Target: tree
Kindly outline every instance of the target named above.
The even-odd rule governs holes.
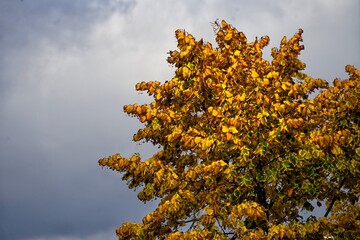
[[[285,36],[281,41],[280,47],[271,49],[272,62],[262,58],[262,49],[270,43],[268,35],[249,43],[246,36],[224,21],[214,23],[217,44],[216,48],[201,39],[197,40],[190,34],[181,30],[175,31],[179,49],[169,52],[168,62],[177,68],[172,79],[163,83],[155,81],[136,83],[136,91],[146,91],[154,100],[149,104],[139,105],[135,104],[123,106],[125,112],[138,118],[145,125],[132,137],[135,142],[146,141],[158,146],[160,150],[148,159],[142,160],[138,152],[127,159],[118,154],[98,160],[100,165],[122,173],[130,188],[139,189],[138,198],[144,202],[160,198],[159,206],[143,218],[142,223],[125,223],[115,231],[119,239],[321,239],[327,236],[355,239],[360,233],[360,133],[359,129],[360,109],[360,71],[348,64],[345,68],[350,78],[343,80],[335,79],[331,87],[326,80],[312,78],[304,73],[305,64],[298,58],[302,49],[302,29],[288,40]],[[321,206],[326,210],[325,216],[316,216],[315,210]],[[309,98],[312,93],[317,96]]]

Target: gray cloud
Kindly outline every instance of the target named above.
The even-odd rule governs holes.
[[[178,28],[184,28],[198,38],[213,42],[214,35],[210,23],[217,19],[225,19],[247,35],[250,40],[259,35],[268,34],[271,38],[271,46],[277,46],[283,35],[292,36],[300,26],[305,30],[304,37],[305,51],[302,56],[311,74],[331,80],[335,76],[346,77],[343,68],[348,63],[359,66],[359,21],[357,1],[330,2],[326,1],[303,1],[300,6],[297,1],[193,1],[85,1],[2,1],[0,7],[0,49],[2,53],[0,63],[0,239],[54,240],[67,239],[113,239],[115,228],[125,221],[141,221],[141,217],[153,207],[155,203],[144,205],[137,201],[135,192],[128,190],[120,175],[98,167],[97,158],[118,152],[126,156],[138,151],[148,158],[154,150],[150,145],[139,146],[131,141],[132,134],[141,126],[138,122],[122,113],[122,106],[128,103],[149,101],[148,96],[136,94],[134,87],[136,82],[156,79],[162,81],[171,78],[173,70],[166,62],[166,52],[177,47],[173,32]]]
[[[79,47],[75,44],[80,44],[85,41],[83,33],[90,31],[94,24],[102,21],[107,18],[110,14],[115,13],[125,14],[135,6],[136,1],[114,1],[110,0],[100,1],[71,1],[54,0],[54,1],[39,0],[35,1],[31,0],[17,0],[11,1],[7,0],[0,3],[1,12],[0,21],[0,50],[3,54],[0,59],[1,73],[0,92],[5,92],[9,86],[13,86],[12,76],[6,75],[7,71],[1,68],[8,64],[15,66],[26,63],[16,61],[20,60],[13,57],[19,52],[23,55],[28,56],[35,54],[30,51],[36,48],[36,44],[40,44],[45,41],[54,42],[61,48]]]

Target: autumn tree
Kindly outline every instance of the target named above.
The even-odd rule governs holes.
[[[155,81],[136,83],[136,91],[146,91],[153,99],[152,103],[140,105],[135,104],[123,106],[125,112],[138,118],[144,125],[133,137],[134,142],[150,142],[160,148],[150,159],[142,159],[138,153],[127,158],[117,154],[99,160],[99,164],[121,173],[131,189],[139,189],[138,198],[143,202],[160,199],[157,208],[142,218],[142,223],[125,223],[115,231],[119,239],[321,239],[327,236],[338,237],[342,239],[354,239],[360,235],[360,133],[359,129],[360,115],[360,71],[349,65],[344,67],[350,78],[343,80],[335,79],[331,85],[325,80],[312,78],[304,73],[305,65],[298,57],[303,49],[301,28],[291,39],[283,38],[279,47],[271,50],[272,61],[264,60],[262,51],[269,43],[268,35],[249,43],[244,34],[222,20],[214,24],[217,46],[197,39],[183,30],[175,31],[179,49],[169,52],[168,62],[176,67],[175,75],[168,81],[162,83]],[[313,211],[320,207],[326,213],[320,216]]]

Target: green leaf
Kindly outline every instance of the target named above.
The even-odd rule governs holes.
[[[359,147],[355,149],[356,154],[359,156],[360,156],[360,147]]]
[[[308,211],[313,211],[314,210],[314,206],[308,201],[306,201],[303,206],[304,209]]]

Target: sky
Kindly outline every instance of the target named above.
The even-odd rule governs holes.
[[[136,192],[128,189],[126,183],[121,180],[121,174],[99,167],[97,163],[99,158],[119,153],[127,158],[137,151],[145,158],[150,157],[155,150],[153,146],[132,142],[132,136],[142,125],[122,111],[122,106],[131,103],[144,103],[152,101],[149,97],[134,90],[136,82],[156,80],[163,82],[173,76],[175,69],[166,62],[167,52],[176,49],[175,29],[184,29],[199,39],[214,43],[214,34],[211,23],[218,19],[227,21],[245,34],[251,42],[257,36],[269,35],[271,41],[264,54],[269,57],[270,48],[278,46],[283,36],[291,37],[302,27],[305,49],[300,57],[307,65],[305,72],[314,77],[326,79],[331,82],[335,78],[347,78],[344,68],[347,63],[360,68],[360,0],[329,1],[325,0],[280,1],[202,0],[136,0],[0,0],[0,240],[75,240],[116,239],[115,229],[126,221],[140,221],[144,215],[156,206],[156,201],[145,204],[136,199]]]

